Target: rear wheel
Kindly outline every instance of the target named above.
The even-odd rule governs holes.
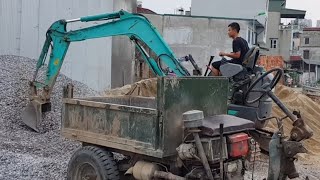
[[[68,168],[67,176],[67,180],[119,180],[119,171],[116,162],[114,161],[113,154],[101,148],[92,146],[87,146],[81,148],[73,154],[69,163]]]

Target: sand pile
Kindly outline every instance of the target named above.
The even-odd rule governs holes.
[[[133,84],[124,86],[119,88],[109,90],[104,93],[105,96],[110,96],[129,95],[136,96],[151,97],[155,97],[157,93],[157,78],[150,78],[152,79],[148,79],[142,80]]]
[[[310,127],[313,130],[314,134],[312,138],[308,140],[304,141],[304,146],[308,149],[309,153],[308,153],[307,157],[311,155],[320,155],[320,105],[305,95],[290,88],[285,86],[278,86],[276,89],[276,94],[282,101],[291,111],[296,110],[300,111],[301,115],[304,120]],[[286,135],[289,135],[289,133],[292,128],[292,121],[288,118],[284,120],[284,130]],[[273,110],[273,115],[279,117],[284,117],[284,113],[280,109],[278,106],[274,105]],[[272,128],[276,128],[275,123],[272,122],[267,125]]]

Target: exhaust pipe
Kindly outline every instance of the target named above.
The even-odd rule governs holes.
[[[138,161],[133,167],[129,168],[125,175],[133,175],[134,178],[138,180],[151,180],[155,178],[157,179],[162,178],[160,179],[175,180],[187,180],[183,177],[181,177],[173,174],[169,172],[166,172],[160,171],[158,165],[151,163],[142,161]]]

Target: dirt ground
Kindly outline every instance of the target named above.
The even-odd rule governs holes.
[[[297,171],[299,172],[299,178],[295,178],[294,180],[306,180],[307,176],[309,179],[310,180],[319,180],[320,178],[320,168],[318,164],[310,163],[308,163],[304,161],[298,160],[299,161],[295,162]],[[261,180],[267,177],[268,171],[268,157],[264,155],[262,155],[261,160],[255,162],[254,167],[254,172],[253,170],[253,166],[250,166],[248,171],[246,172],[245,176],[245,180],[252,180],[252,172],[253,174],[253,180]]]

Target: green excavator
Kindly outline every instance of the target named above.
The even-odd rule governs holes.
[[[70,43],[80,41],[91,39],[115,36],[127,36],[135,45],[140,52],[143,58],[155,75],[162,77],[173,73],[177,78],[182,77],[191,76],[191,74],[180,62],[184,60],[191,62],[195,66],[194,74],[201,75],[200,69],[193,59],[191,55],[182,58],[178,58],[164,40],[160,34],[147,18],[139,14],[132,14],[122,10],[118,12],[85,17],[69,20],[60,20],[53,23],[46,33],[46,39],[36,66],[36,70],[32,80],[30,82],[30,102],[23,112],[23,122],[37,132],[42,120],[42,114],[51,110],[51,104],[50,100],[52,91],[58,75],[63,64]],[[280,177],[288,177],[292,178],[297,176],[293,162],[293,155],[305,151],[300,141],[310,138],[312,136],[312,132],[299,116],[295,115],[285,107],[272,91],[283,75],[282,69],[274,69],[265,73],[262,68],[257,66],[256,63],[259,56],[259,47],[254,47],[249,50],[245,57],[244,65],[230,64],[226,62],[221,66],[221,71],[222,75],[229,78],[231,92],[229,100],[228,113],[230,115],[249,120],[254,124],[256,130],[249,134],[259,142],[262,138],[261,134],[269,134],[262,129],[271,118],[271,114],[272,100],[278,105],[293,122],[294,127],[289,140],[284,140],[284,137],[274,133],[272,141],[270,135],[267,143],[261,143],[262,147],[273,155],[271,160],[279,163],[270,164],[269,179],[280,179]],[[80,21],[82,22],[99,21],[105,23],[98,25],[94,25],[90,27],[71,31],[67,31],[67,24]],[[47,70],[45,82],[37,82],[38,72],[47,62]],[[280,144],[285,144],[283,149],[293,148],[290,155],[283,151],[278,150]],[[144,47],[147,46],[153,53],[152,57]],[[281,132],[281,119],[277,118],[279,125],[279,132]],[[286,170],[282,170],[276,169],[287,165]],[[210,172],[206,171],[209,179],[212,179]],[[295,146],[301,147],[293,151]],[[273,75],[275,75],[271,78],[267,78]],[[205,166],[207,170],[209,166]]]

